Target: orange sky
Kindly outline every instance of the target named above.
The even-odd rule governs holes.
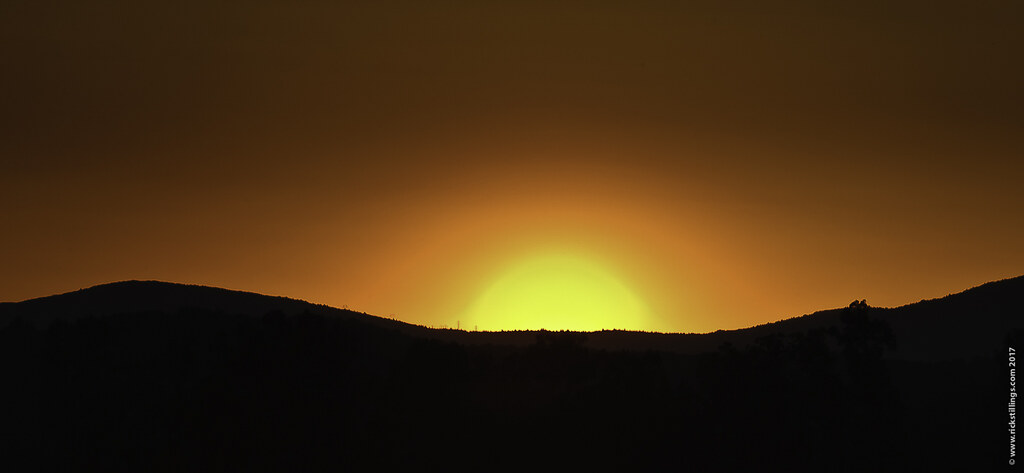
[[[452,325],[505,266],[544,250],[568,251],[599,261],[646,302],[654,315],[641,329],[689,332],[748,326],[846,304],[856,298],[887,307],[937,297],[994,279],[1024,274],[1022,115],[1024,101],[1020,2],[856,2],[844,7],[808,1],[730,3],[622,2],[357,2],[99,2],[6,2],[0,9],[0,202],[0,301],[21,300],[123,279],[161,279],[284,295],[430,325]]]

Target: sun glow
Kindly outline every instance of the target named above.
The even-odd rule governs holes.
[[[534,329],[591,331],[606,329],[644,329],[648,319],[646,306],[632,291],[600,265],[586,258],[562,254],[552,254],[532,258],[514,265],[500,275],[479,297],[468,312],[465,321],[484,330]]]

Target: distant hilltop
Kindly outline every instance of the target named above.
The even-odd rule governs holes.
[[[863,300],[856,301],[848,307],[824,310],[798,317],[738,330],[722,330],[706,334],[659,333],[610,330],[586,333],[585,343],[593,348],[638,350],[653,349],[689,353],[713,351],[724,343],[744,345],[770,333],[795,333],[838,325],[843,311],[861,310],[887,323],[891,328],[897,343],[890,356],[917,359],[954,358],[986,355],[1010,333],[1024,329],[1024,275],[983,284],[959,293],[894,308],[872,308]],[[473,344],[522,345],[535,342],[538,331],[475,332],[449,329],[434,329],[345,309],[340,309],[289,298],[206,286],[154,281],[133,280],[99,285],[76,291],[18,302],[0,303],[0,328],[18,319],[42,329],[55,321],[145,312],[171,313],[195,309],[227,315],[262,316],[273,311],[288,315],[310,313],[356,320],[419,337]]]

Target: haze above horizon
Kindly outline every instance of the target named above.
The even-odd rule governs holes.
[[[877,306],[902,305],[1019,274],[1024,267],[1022,206],[1024,77],[1021,2],[862,2],[841,6],[801,0],[733,8],[711,2],[602,4],[511,2],[434,5],[411,1],[386,4],[184,1],[171,8],[152,3],[88,5],[60,0],[55,3],[19,2],[0,7],[1,86],[8,91],[0,108],[0,261],[0,301],[17,301],[129,278],[177,281],[287,296],[437,326],[515,306],[537,312],[536,300],[574,312],[596,299],[639,315],[603,323],[667,332],[702,332],[751,326],[865,299]],[[552,254],[570,255],[573,265],[531,264]],[[496,328],[513,328],[527,316],[505,316]]]

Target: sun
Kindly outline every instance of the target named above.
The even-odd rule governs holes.
[[[646,326],[648,317],[646,306],[634,293],[597,261],[584,257],[561,253],[552,253],[528,258],[510,266],[498,276],[477,299],[465,316],[466,326],[475,326],[482,330],[559,330],[592,331],[607,329],[641,329]]]

